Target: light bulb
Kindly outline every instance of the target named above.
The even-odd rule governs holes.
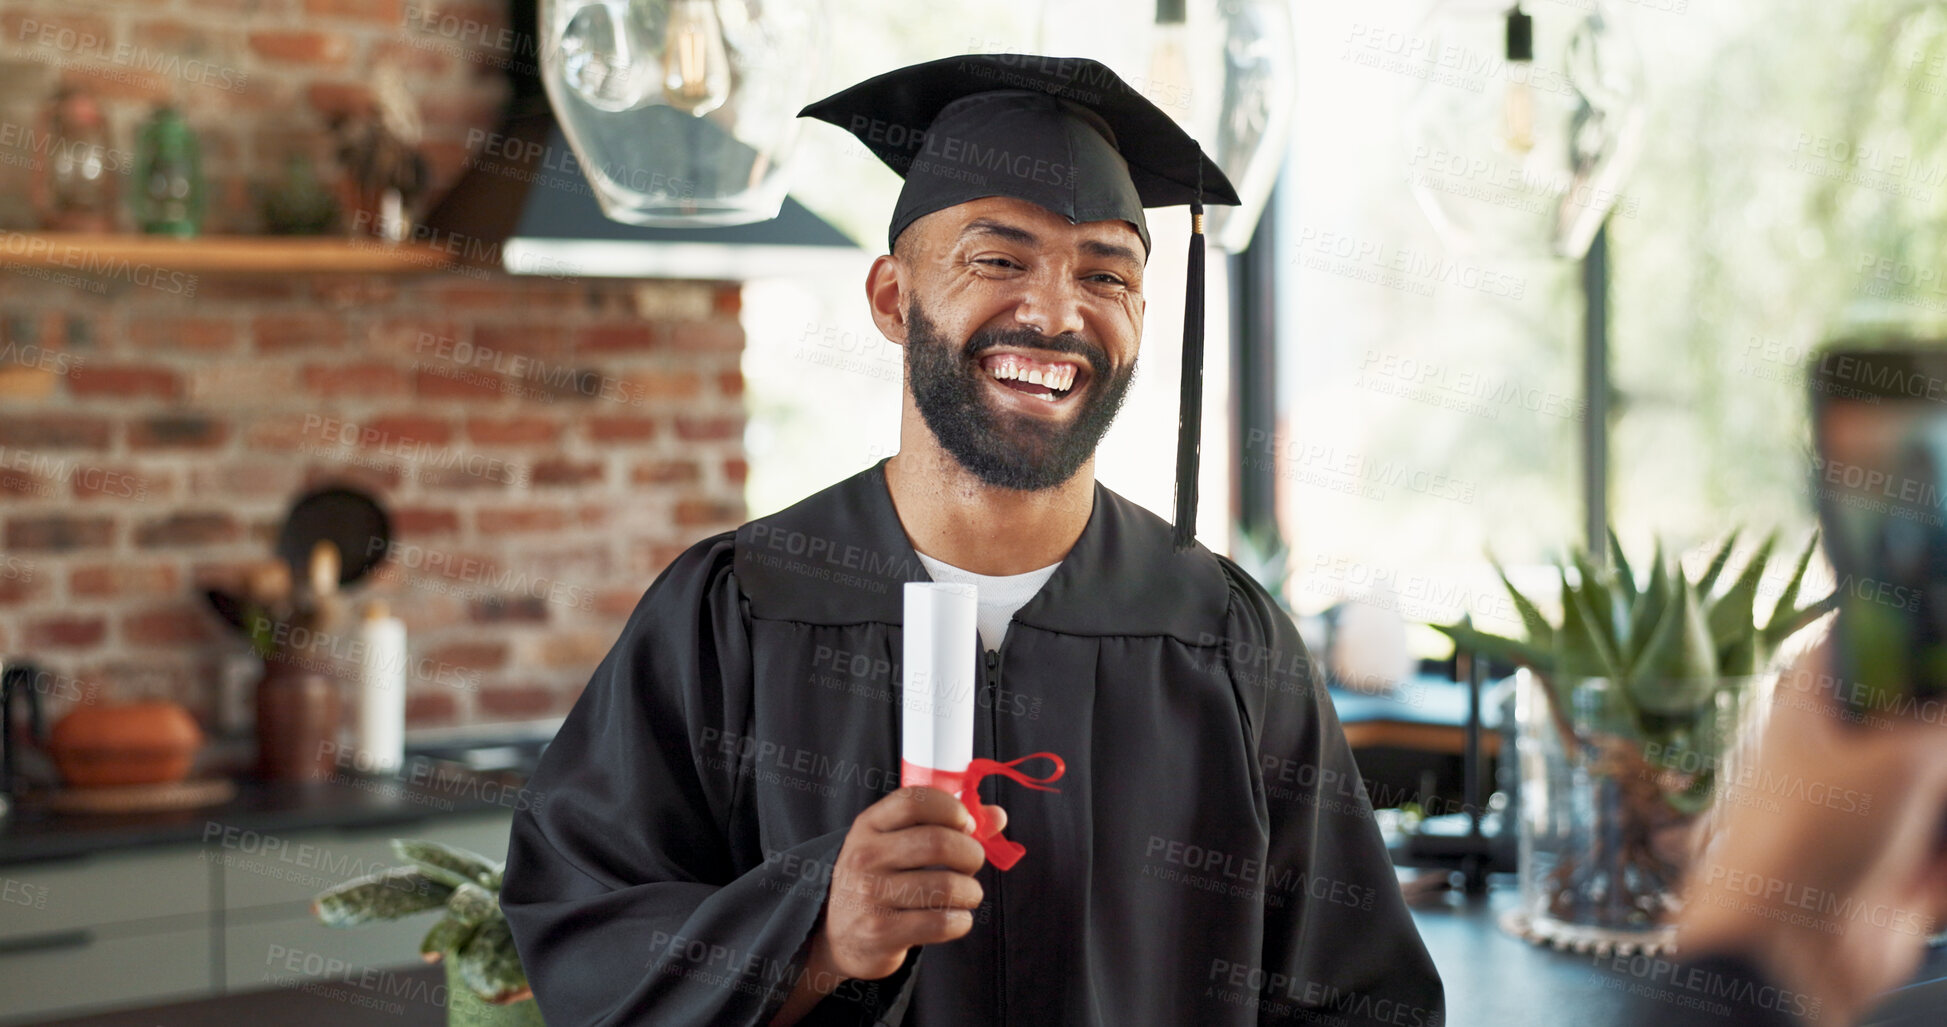
[[[670,106],[699,117],[718,109],[727,101],[730,90],[730,67],[721,27],[713,0],[672,0],[663,59],[663,92]]]
[[[1187,27],[1181,0],[1159,0],[1157,19],[1154,23],[1146,87],[1147,99],[1165,111],[1180,125],[1188,125],[1192,116],[1191,73],[1187,43]]]
[[[1504,70],[1507,80],[1503,106],[1503,143],[1508,151],[1524,157],[1533,150],[1535,113],[1532,80],[1532,18],[1520,9],[1518,2],[1507,14],[1506,63]]]

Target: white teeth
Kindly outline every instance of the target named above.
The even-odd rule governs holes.
[[[1065,391],[1072,386],[1077,370],[1074,365],[1062,364],[1046,370],[1030,366],[1020,359],[1009,356],[995,361],[989,368],[990,375],[997,380],[1022,380],[1048,389]]]

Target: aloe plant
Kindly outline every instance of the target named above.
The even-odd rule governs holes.
[[[460,981],[481,1000],[501,1006],[531,996],[499,898],[504,865],[470,852],[432,841],[392,839],[392,850],[406,865],[354,879],[317,895],[311,910],[326,926],[347,927],[375,920],[390,920],[439,908],[445,913],[428,931],[421,944],[421,957],[429,962],[450,959]]]
[[[1646,582],[1639,582],[1613,531],[1609,536],[1610,566],[1601,566],[1580,550],[1559,566],[1561,623],[1551,623],[1533,600],[1516,589],[1498,562],[1494,565],[1522,621],[1527,638],[1517,639],[1482,631],[1468,622],[1434,626],[1461,646],[1493,659],[1530,668],[1547,685],[1552,714],[1565,726],[1577,683],[1594,677],[1609,681],[1610,711],[1630,718],[1644,738],[1663,739],[1716,703],[1716,696],[1762,670],[1780,644],[1835,606],[1836,594],[1801,604],[1800,590],[1818,539],[1815,531],[1795,560],[1792,573],[1769,615],[1760,624],[1754,615],[1759,586],[1770,561],[1776,536],[1766,536],[1735,576],[1725,576],[1740,532],[1727,536],[1695,581],[1657,546]]]
[[[1682,869],[1660,855],[1655,836],[1666,828],[1683,826],[1709,803],[1714,793],[1718,745],[1725,726],[1718,723],[1719,696],[1738,693],[1788,638],[1834,607],[1837,595],[1800,603],[1801,587],[1818,539],[1815,532],[1797,557],[1776,604],[1761,623],[1756,616],[1756,598],[1774,548],[1775,536],[1767,536],[1734,575],[1728,572],[1739,533],[1733,530],[1694,580],[1657,545],[1645,579],[1640,581],[1612,531],[1606,567],[1579,550],[1558,566],[1560,619],[1551,622],[1534,600],[1517,590],[1498,561],[1494,566],[1523,624],[1525,638],[1483,632],[1467,621],[1436,627],[1461,646],[1491,659],[1526,667],[1540,679],[1548,715],[1569,756],[1614,785],[1614,829],[1593,832],[1590,850],[1560,861],[1549,873],[1550,909],[1564,920],[1590,898],[1608,906],[1620,923],[1656,922],[1665,914],[1670,886]],[[1599,695],[1599,716],[1580,729],[1571,712]],[[1608,682],[1599,692],[1586,692],[1596,678]],[[1646,749],[1653,744],[1660,759],[1650,759]]]

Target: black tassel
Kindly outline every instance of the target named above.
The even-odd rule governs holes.
[[[1191,203],[1192,228],[1187,264],[1179,430],[1176,470],[1175,514],[1172,536],[1176,551],[1191,549],[1195,544],[1203,384],[1202,376],[1205,311],[1205,237],[1203,233],[1203,207],[1200,201]]]

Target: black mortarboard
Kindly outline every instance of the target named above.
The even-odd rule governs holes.
[[[1182,388],[1178,446],[1174,539],[1179,549],[1194,543],[1201,410],[1204,295],[1203,203],[1240,203],[1226,176],[1169,116],[1104,65],[1094,60],[1009,54],[955,56],[907,67],[865,81],[808,106],[800,113],[846,128],[905,180],[889,229],[889,245],[918,217],[979,198],[1002,195],[1032,202],[1076,222],[1120,219],[1134,224],[1147,249],[1151,243],[1142,208],[1189,204],[1193,220],[1186,291]]]

